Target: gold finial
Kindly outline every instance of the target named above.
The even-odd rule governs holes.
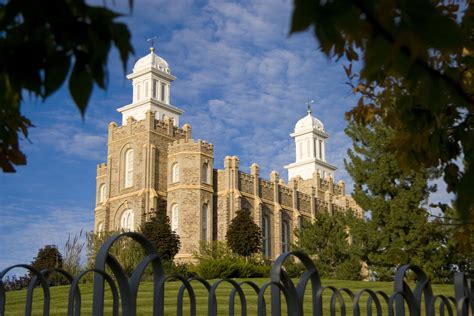
[[[150,52],[153,53],[155,49],[154,46],[154,42],[157,38],[156,36],[154,37],[146,39],[148,40],[146,41],[150,43]]]
[[[308,115],[311,115],[312,114],[311,109],[311,104],[312,104],[316,101],[312,100],[310,100],[306,102],[307,107],[307,111]]]

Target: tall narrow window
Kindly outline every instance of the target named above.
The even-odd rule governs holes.
[[[308,139],[307,142],[307,157],[311,157],[310,151],[311,153],[310,148],[311,145],[310,144],[310,139]]]
[[[105,201],[106,197],[106,186],[105,184],[101,184],[99,188],[99,203],[103,203]]]
[[[318,157],[317,154],[317,141],[318,140],[314,139],[313,146],[313,157]]]
[[[152,92],[152,97],[155,99],[157,99],[157,94],[158,84],[157,80],[154,79],[153,81]]]
[[[289,226],[287,221],[282,221],[281,230],[281,251],[282,253],[290,251],[289,250]]]
[[[209,183],[208,180],[209,182],[208,175],[209,171],[209,167],[207,162],[205,162],[202,167],[202,182],[205,183]]]
[[[136,88],[137,101],[140,101],[141,97],[140,90],[141,90],[141,86],[142,85],[138,84],[137,83]]]
[[[203,205],[201,213],[201,240],[206,241],[208,240],[208,212],[209,208],[207,203]]]
[[[322,142],[323,141],[319,140],[319,157],[317,158],[322,159]]]
[[[133,184],[133,161],[134,163],[133,151],[132,149],[128,149],[125,154],[125,178],[124,187],[127,188],[131,187]]]
[[[178,163],[174,163],[172,166],[172,172],[171,181],[172,183],[179,182],[179,167]]]
[[[264,215],[262,218],[262,250],[263,254],[265,257],[269,257],[270,256],[269,239],[269,220],[267,215]]]
[[[98,224],[96,231],[96,232],[99,236],[104,230],[104,223],[102,222]]]
[[[164,113],[162,116],[162,121],[164,122],[166,118],[166,116]]]
[[[303,157],[303,148],[301,140],[298,144],[299,148],[299,156],[301,160]]]
[[[149,97],[149,82],[147,81],[146,80],[145,85],[144,97],[147,98]]]
[[[164,102],[165,102],[166,98],[166,85],[163,83],[161,83],[161,101]]]
[[[171,215],[171,228],[174,232],[178,233],[179,221],[179,208],[177,204],[175,204],[172,206]]]
[[[120,224],[120,228],[125,231],[133,231],[134,225],[134,215],[132,210],[130,209],[126,209],[122,215]]]

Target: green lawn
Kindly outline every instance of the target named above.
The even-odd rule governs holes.
[[[367,282],[357,281],[323,280],[322,284],[326,286],[331,285],[337,288],[341,288],[345,287],[350,289],[354,292],[364,288],[368,288],[376,291],[381,290],[387,293],[392,293],[393,282]],[[51,287],[51,315],[65,315],[67,311],[68,286]],[[26,295],[26,291],[23,290],[7,292],[6,298],[7,302],[5,315],[23,315]],[[150,315],[152,310],[152,282],[143,282],[140,288],[138,299],[138,315]],[[165,297],[165,310],[167,315],[176,315],[176,307],[177,293],[180,286],[179,282],[170,282],[166,284]],[[231,287],[228,283],[223,283],[217,293],[217,297],[219,309],[219,315],[228,315],[228,297]],[[207,294],[204,287],[197,283],[193,283],[197,301],[197,315],[205,315],[207,312]],[[88,284],[81,286],[82,302],[82,311],[83,315],[90,315],[92,303],[92,286]],[[255,315],[257,310],[257,298],[254,292],[248,287],[244,287],[244,291],[246,295],[249,315]],[[448,296],[454,296],[453,285],[433,285],[433,290],[435,294],[442,294]],[[35,289],[34,311],[33,315],[42,315],[41,289]],[[308,288],[304,306],[305,314],[310,315],[311,305],[309,293],[310,285]],[[110,293],[106,293],[106,314],[109,315],[111,311],[111,298]],[[330,296],[329,291],[324,297],[324,304],[325,314],[329,315],[328,311]],[[346,306],[348,314],[352,315],[350,299],[346,297]],[[251,279],[260,286],[269,279]],[[267,296],[267,314],[270,314],[269,295]],[[185,299],[186,304],[184,308],[185,312],[190,310],[187,299]],[[365,313],[365,304],[361,304],[361,311]],[[236,304],[236,311],[240,311],[238,304]],[[287,306],[283,306],[283,312]],[[388,314],[384,311],[384,315]],[[385,305],[382,306],[386,309]]]

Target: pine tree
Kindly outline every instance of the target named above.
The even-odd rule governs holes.
[[[369,215],[370,219],[367,223],[366,250],[366,259],[369,266],[380,279],[390,278],[396,266],[407,263],[413,263],[422,266],[426,263],[423,249],[432,242],[431,229],[428,220],[428,213],[424,205],[429,195],[435,188],[428,186],[428,180],[434,175],[430,170],[424,169],[420,171],[408,171],[401,168],[394,153],[388,149],[394,141],[394,131],[379,121],[375,121],[366,126],[351,122],[345,132],[353,139],[353,150],[348,151],[350,161],[345,161],[346,168],[355,182],[353,196],[356,201]],[[432,258],[428,261],[435,262],[437,253],[432,253]]]
[[[246,209],[237,211],[236,217],[231,222],[226,235],[226,239],[232,251],[242,256],[247,257],[260,251],[262,247],[262,233],[260,228],[254,223],[249,210]]]
[[[38,250],[37,256],[35,257],[31,263],[31,265],[39,271],[45,269],[58,268],[62,268],[63,262],[63,258],[57,247],[54,245],[47,245]]]
[[[41,272],[42,270],[56,268],[63,268],[63,259],[62,255],[58,249],[56,245],[47,245],[39,249],[37,255],[33,260],[31,264],[35,269]],[[49,273],[45,275],[50,285],[58,285],[65,282],[60,275]],[[30,277],[34,277],[32,273],[30,273]]]
[[[170,220],[166,213],[165,208],[157,208],[155,213],[151,220],[142,225],[141,230],[142,234],[153,244],[161,256],[162,260],[168,261],[172,260],[178,252],[181,246],[179,235],[171,229]]]
[[[337,213],[331,215],[327,213],[318,213],[316,214],[314,223],[304,222],[301,229],[296,232],[298,238],[295,247],[297,249],[301,249],[313,258],[320,274],[324,277],[357,280],[361,279],[361,260],[356,254],[356,249],[355,241],[359,239],[354,237],[352,231],[353,226],[360,227],[365,224],[363,220],[355,217],[349,210],[347,214]]]

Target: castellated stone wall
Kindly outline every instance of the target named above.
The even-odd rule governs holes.
[[[173,226],[173,220],[178,222],[177,233],[179,234],[181,242],[181,248],[176,258],[178,260],[188,261],[192,259],[192,253],[198,249],[200,241],[210,241],[213,237],[213,192],[213,145],[200,140],[196,141],[189,139],[181,139],[170,144],[168,150],[168,173],[171,175],[168,182],[168,197],[167,195],[168,206],[167,210]],[[177,210],[177,214],[172,213]]]
[[[176,140],[190,137],[191,131],[189,126],[185,126],[181,129],[175,127],[169,119],[163,122],[155,119],[153,112],[147,112],[144,120],[136,121],[129,117],[126,125],[118,126],[115,122],[109,123],[108,134],[108,148],[107,163],[97,165],[97,195],[95,213],[95,231],[102,230],[113,231],[120,230],[122,214],[128,210],[133,210],[133,228],[138,229],[157,206],[157,200],[162,199],[166,200],[167,190],[167,174],[168,144]],[[133,150],[133,175],[131,185],[125,186],[125,153],[129,150]],[[101,197],[100,189],[103,184],[106,188],[105,197]]]
[[[171,120],[160,121],[156,119],[153,112],[147,112],[144,120],[138,121],[129,118],[124,126],[119,126],[115,123],[109,124],[108,137],[108,154],[106,163],[97,165],[97,196],[95,212],[95,231],[115,231],[123,228],[125,215],[132,212],[130,229],[137,230],[152,215],[160,202],[166,204],[167,212],[181,239],[182,247],[175,259],[183,261],[192,260],[192,253],[197,250],[200,241],[225,240],[228,227],[238,210],[245,209],[250,211],[256,224],[264,230],[266,224],[266,254],[269,259],[275,259],[285,248],[285,244],[289,245],[295,241],[294,230],[305,220],[313,222],[316,212],[343,212],[350,207],[362,217],[362,211],[350,196],[345,195],[345,187],[343,182],[334,183],[332,178],[323,179],[316,172],[311,179],[305,180],[298,177],[285,183],[274,170],[267,180],[260,176],[260,167],[256,164],[251,165],[249,173],[240,170],[238,157],[227,156],[224,160],[224,169],[220,170],[214,169],[214,150],[213,145],[201,140],[193,140],[190,126],[186,124],[181,129],[174,126]],[[132,170],[126,168],[126,152],[133,149]],[[126,171],[133,175],[131,184],[126,185]],[[289,232],[285,242],[284,228]]]

